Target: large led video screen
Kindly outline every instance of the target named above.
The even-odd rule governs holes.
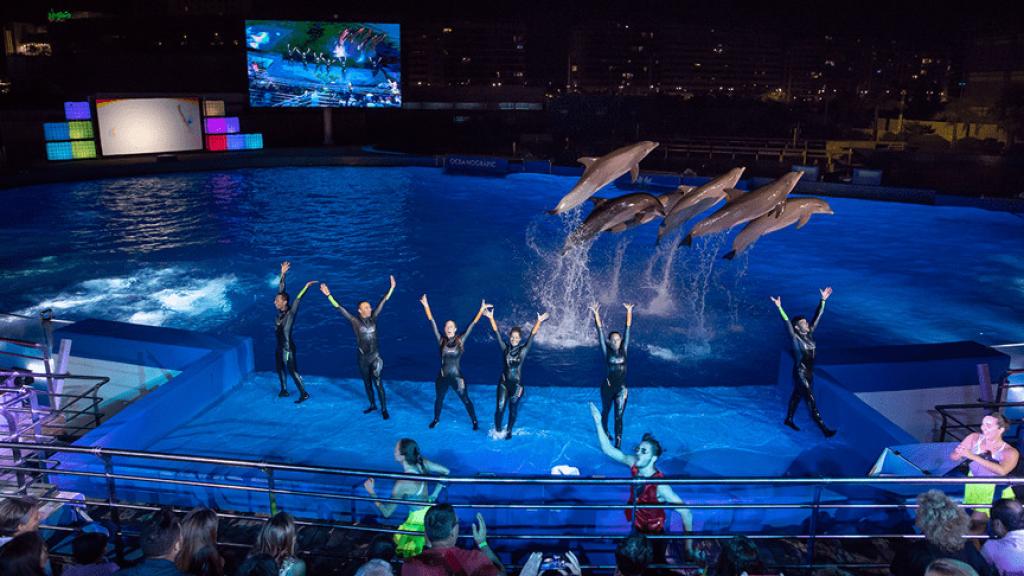
[[[96,99],[96,106],[102,156],[107,156],[201,150],[203,146],[202,133],[202,119],[200,113],[200,103],[198,98],[129,98],[125,99]]]
[[[246,24],[247,59],[250,105],[256,107],[401,107],[401,81],[400,28],[398,24],[300,21],[249,20]]]

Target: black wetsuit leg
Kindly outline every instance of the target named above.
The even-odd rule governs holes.
[[[364,383],[365,392],[369,403],[369,408],[364,412],[369,412],[376,409],[375,391],[380,400],[382,413],[387,414],[386,396],[382,383],[382,373],[383,363],[382,359],[378,354],[371,357],[361,356],[357,360]]]
[[[297,367],[296,350],[294,344],[292,344],[289,351],[285,355],[285,367],[292,377],[301,396],[305,396],[307,395],[302,378],[298,372]]]
[[[832,436],[835,432],[827,427],[817,407],[813,391],[813,365],[801,362],[794,367],[794,388],[790,398],[787,413],[787,421],[791,422],[801,398],[806,402],[810,416],[825,436]]]
[[[444,400],[449,388],[448,378],[447,378],[440,374],[435,381],[435,393],[434,416],[432,427],[439,421],[444,402]]]
[[[509,410],[509,415],[506,439],[510,437],[516,421],[517,420],[518,406],[524,394],[524,390],[521,384],[515,383],[507,393],[509,396],[508,402]]]
[[[608,417],[614,401],[615,392],[611,383],[606,380],[601,386],[602,413],[602,426],[607,436],[608,434]]]
[[[495,430],[499,432],[503,431],[503,422],[505,409],[508,398],[508,393],[504,378],[497,384],[496,399],[496,407],[494,419],[495,425]]]
[[[620,385],[614,397],[615,411],[614,428],[615,426],[615,438],[614,443],[617,449],[621,447],[621,441],[623,430],[624,413],[626,408],[628,397],[628,390],[625,385]]]
[[[468,388],[465,383],[465,382],[461,375],[450,379],[450,385],[463,403],[472,422],[474,429],[478,428],[478,421],[475,412],[475,408],[468,394]]]
[[[275,359],[276,371],[279,378],[280,386],[280,396],[287,396],[288,394],[286,385],[287,377],[285,369],[285,354],[282,347],[278,346],[275,351]]]

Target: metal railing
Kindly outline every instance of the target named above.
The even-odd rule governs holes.
[[[424,501],[364,496],[352,492],[315,490],[289,486],[300,481],[292,477],[280,482],[275,473],[300,473],[340,478],[349,477],[444,482],[450,487],[468,485],[525,486],[549,485],[586,487],[615,485],[639,488],[652,483],[679,486],[806,487],[809,491],[808,499],[781,503],[730,500],[726,503],[691,502],[683,505],[690,510],[799,510],[808,512],[809,520],[801,533],[746,533],[752,539],[791,539],[807,541],[807,567],[815,566],[814,543],[820,540],[848,540],[894,538],[920,538],[917,534],[895,533],[870,534],[856,533],[827,533],[819,530],[817,520],[820,512],[830,510],[912,510],[917,507],[896,494],[896,502],[822,501],[822,490],[862,486],[891,487],[922,486],[922,489],[993,483],[991,478],[902,477],[808,478],[731,477],[727,478],[612,478],[555,476],[533,477],[463,476],[441,477],[360,469],[280,463],[239,459],[145,452],[97,447],[44,446],[15,442],[0,442],[0,449],[21,450],[43,450],[51,454],[66,454],[98,459],[101,464],[95,471],[62,468],[59,461],[49,456],[43,469],[21,462],[0,468],[25,474],[102,479],[103,489],[84,500],[48,497],[48,501],[71,503],[107,509],[117,530],[114,540],[119,556],[123,556],[123,537],[125,530],[120,514],[121,509],[154,510],[148,503],[120,502],[117,487],[129,484],[136,490],[140,484],[162,487],[204,488],[262,494],[267,498],[266,513],[219,513],[226,518],[261,520],[276,511],[278,495],[352,502],[351,523],[300,520],[300,525],[378,533],[417,535],[417,533],[356,523],[355,503],[373,501],[423,507]],[[574,500],[545,500],[541,502],[452,502],[454,507],[475,510],[528,510],[533,511],[674,509],[680,507],[670,504],[584,503]],[[174,472],[188,472],[190,478],[197,478],[194,467],[186,469],[184,465],[207,464],[262,472],[265,486],[252,481],[246,483],[193,479],[173,475]],[[543,533],[492,531],[489,537],[495,540],[522,541],[605,541],[621,538],[623,534],[603,533]],[[735,537],[735,533],[684,533],[651,535],[652,539],[675,540],[720,540]],[[139,469],[139,461],[158,463],[163,474],[158,477],[116,470],[116,465]],[[1013,485],[1024,483],[1024,478],[1002,478],[999,483]],[[335,482],[335,486],[346,488],[353,487],[352,482]],[[132,463],[115,462],[115,458],[138,459]]]
[[[982,420],[965,422],[956,414],[960,412],[982,411],[982,417],[1005,408],[1024,408],[1024,402],[977,402],[975,403],[964,403],[936,405],[934,409],[942,418],[939,437],[940,441],[947,441],[947,436],[959,441],[963,440],[968,434],[959,435],[963,431],[978,431]],[[1017,435],[1019,438],[1024,420],[1007,419],[1010,425],[1018,425]]]

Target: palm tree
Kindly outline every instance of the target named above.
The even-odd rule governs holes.
[[[950,147],[955,148],[959,139],[960,124],[964,124],[964,137],[968,136],[969,132],[969,124],[983,120],[983,116],[977,112],[973,104],[968,100],[964,98],[958,98],[947,103],[944,110],[936,115],[937,119],[949,122],[953,124],[952,137]]]

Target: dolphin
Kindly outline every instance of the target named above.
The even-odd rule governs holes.
[[[550,210],[548,214],[558,214],[572,209],[584,202],[599,190],[627,172],[631,173],[634,183],[639,175],[639,162],[658,146],[658,142],[642,141],[615,150],[601,157],[582,157],[577,160],[587,168],[569,193],[563,197],[554,209]]]
[[[650,222],[656,218],[663,215],[655,206],[638,213],[631,219],[623,223],[610,228],[608,231],[615,233],[620,233]],[[691,191],[696,187],[681,185],[675,190],[671,192],[657,196],[665,215],[686,193]],[[590,201],[594,203],[596,208],[609,199],[592,197]]]
[[[562,254],[566,253],[573,247],[589,240],[601,233],[623,224],[634,218],[640,213],[648,211],[654,211],[655,215],[664,215],[664,209],[659,199],[649,193],[631,193],[599,203],[579,227],[568,236],[563,247]]]
[[[713,206],[726,197],[725,190],[734,189],[746,167],[737,167],[692,190],[683,196],[666,213],[665,219],[659,227],[657,240],[658,244],[663,236],[682,224]]]
[[[690,246],[694,237],[725,231],[771,212],[778,216],[783,215],[785,199],[804,173],[793,171],[768,184],[748,193],[743,194],[736,190],[732,190],[727,193],[727,204],[695,225],[688,235],[681,241],[682,245]]]
[[[734,240],[732,250],[723,257],[730,260],[742,253],[756,242],[760,237],[785,228],[797,223],[797,229],[803,228],[813,214],[834,214],[826,200],[815,198],[791,198],[786,200],[783,214],[777,217],[772,213],[765,214],[747,224]]]

